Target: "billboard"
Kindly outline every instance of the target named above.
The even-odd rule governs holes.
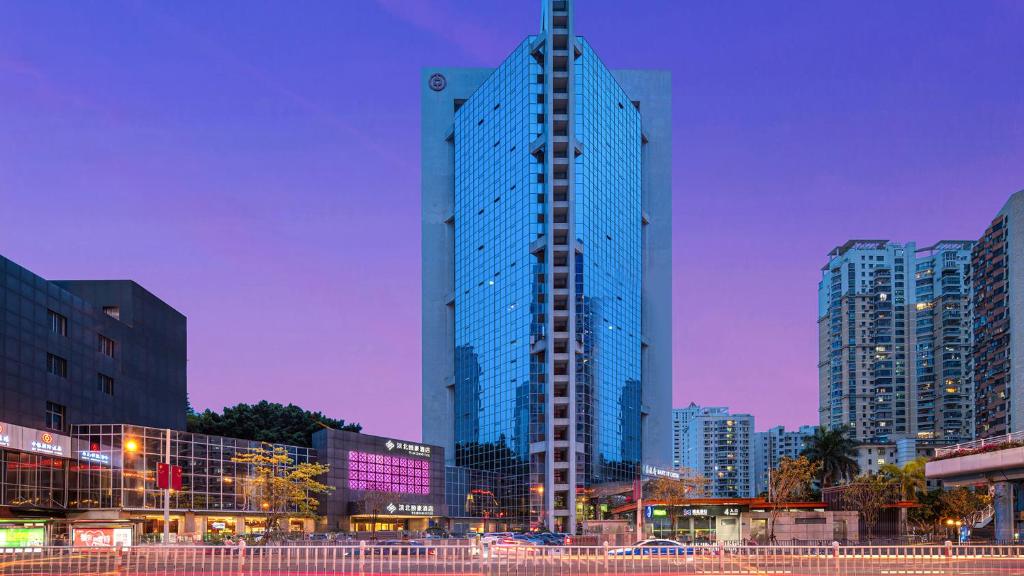
[[[45,528],[40,526],[27,526],[23,527],[0,527],[0,548],[14,548],[44,546],[46,538]]]
[[[133,535],[133,529],[129,527],[72,527],[72,546],[97,547],[110,547],[121,546],[128,547],[132,545]]]

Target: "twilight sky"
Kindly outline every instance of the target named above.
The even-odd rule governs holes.
[[[343,2],[25,2],[0,2],[0,253],[47,278],[132,278],[189,317],[189,395],[199,409],[262,399],[290,402],[363,424],[368,433],[420,438],[419,69],[431,65],[493,66],[538,26],[540,0],[354,0]],[[670,68],[674,84],[674,405],[695,401],[755,414],[758,429],[817,421],[816,285],[827,250],[853,237],[919,241],[976,238],[1011,193],[1024,186],[1024,4],[1016,1],[715,2],[580,0],[575,25],[611,68]]]

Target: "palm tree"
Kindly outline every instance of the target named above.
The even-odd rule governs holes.
[[[925,469],[926,458],[919,457],[907,463],[902,467],[895,464],[885,464],[880,469],[880,474],[892,483],[899,486],[901,499],[905,501],[915,499],[918,494],[925,491],[926,487]]]
[[[843,480],[855,477],[859,473],[860,469],[856,459],[856,450],[857,442],[850,437],[848,428],[842,428],[830,429],[820,425],[815,431],[813,435],[807,438],[805,446],[801,454],[810,460],[820,465],[820,478],[823,487],[834,485]]]

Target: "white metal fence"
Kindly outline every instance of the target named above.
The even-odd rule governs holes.
[[[1024,430],[1003,435],[981,439],[946,447],[940,447],[935,449],[935,458],[941,458],[962,451],[968,451],[981,448],[988,446],[996,446],[1013,442],[1020,442],[1024,441]]]
[[[159,576],[239,575],[244,576],[298,574],[313,575],[454,574],[507,575],[698,574],[815,574],[840,576],[894,574],[1024,574],[1024,546],[753,546],[662,549],[660,553],[638,553],[639,548],[616,548],[608,546],[518,546],[422,545],[380,546],[364,544],[347,546],[144,546],[122,549],[53,547],[0,550],[0,574],[21,576],[64,575],[96,576],[100,575]]]

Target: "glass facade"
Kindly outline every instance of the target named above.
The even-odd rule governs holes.
[[[632,480],[638,474],[641,456],[641,312],[642,260],[641,113],[587,43],[577,36],[578,53],[574,59],[563,58],[558,34],[543,40],[555,50],[547,52],[536,37],[527,38],[455,112],[454,240],[455,352],[454,358],[455,466],[495,473],[500,480],[486,488],[466,485],[455,504],[470,514],[492,514],[514,526],[545,524],[571,530],[572,519],[590,516],[581,495],[596,483]]]
[[[128,425],[74,425],[71,436],[83,444],[77,454],[78,459],[70,462],[68,481],[68,508],[111,508],[137,510],[163,510],[163,491],[157,488],[156,479],[157,464],[166,461],[166,430]],[[215,512],[265,512],[258,494],[249,481],[252,475],[249,465],[231,462],[235,456],[262,445],[258,442],[176,431],[171,431],[171,465],[182,467],[182,489],[171,493],[171,509],[178,511]],[[294,463],[310,462],[315,458],[314,450],[293,446],[284,446]]]
[[[65,486],[66,470],[63,458],[5,450],[0,450],[0,505],[15,507],[58,509],[65,508]]]
[[[641,451],[641,219],[641,122],[640,113],[584,39],[579,39],[583,54],[575,62],[575,136],[585,152],[575,157],[575,233],[583,253],[576,252],[575,281],[576,340],[583,346],[576,356],[577,441],[584,444],[583,460],[577,462],[577,487],[605,481],[631,480],[637,472]]]
[[[543,482],[544,462],[530,460],[530,443],[544,441],[544,365],[530,359],[531,344],[544,338],[544,268],[531,253],[530,244],[544,234],[544,164],[531,153],[531,144],[543,133],[542,68],[530,53],[531,37],[524,41],[456,113],[455,128],[455,285],[456,289],[455,334],[455,435],[456,465],[496,472],[508,480],[497,498],[510,516],[527,517],[530,513],[530,485]]]

